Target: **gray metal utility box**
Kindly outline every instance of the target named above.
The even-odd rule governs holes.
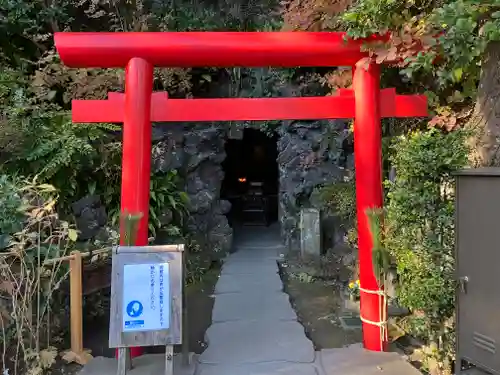
[[[460,360],[463,359],[492,374],[500,374],[500,352],[496,346],[500,341],[500,215],[500,168],[480,168],[460,171],[456,176],[456,255],[457,289],[457,364],[456,368],[460,368]]]

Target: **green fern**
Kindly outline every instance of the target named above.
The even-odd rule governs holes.
[[[1,171],[9,173],[16,173],[26,176],[37,176],[39,181],[53,184],[61,193],[61,204],[68,205],[85,195],[90,193],[103,195],[110,209],[119,204],[119,187],[118,180],[120,165],[118,157],[122,143],[114,139],[112,133],[122,128],[112,124],[73,124],[69,110],[65,111],[52,102],[33,96],[28,85],[29,80],[23,79],[22,73],[12,71],[0,66],[0,146],[2,150]],[[90,174],[92,181],[87,180]]]

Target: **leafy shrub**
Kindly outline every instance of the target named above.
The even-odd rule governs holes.
[[[318,189],[319,198],[323,205],[323,209],[327,211],[328,213],[336,215],[345,221],[351,223],[355,220],[356,214],[356,203],[355,180],[350,181],[336,182],[329,185],[326,185]]]
[[[16,179],[10,177],[6,175],[0,175],[0,251],[3,251],[7,247],[11,240],[13,234],[21,230],[23,222],[24,216],[22,212],[19,209],[22,203],[22,198],[19,193],[17,188]]]
[[[451,359],[453,355],[454,326],[453,322],[455,285],[454,278],[454,182],[453,173],[467,164],[468,150],[465,140],[467,135],[465,131],[455,131],[447,134],[434,129],[429,131],[417,132],[398,137],[392,147],[391,161],[396,169],[397,176],[394,182],[386,181],[388,192],[388,203],[386,207],[386,247],[395,260],[399,277],[399,302],[414,313],[409,322],[409,328],[414,335],[434,344],[439,352],[441,359]]]
[[[31,80],[18,72],[0,67],[0,147],[3,151],[2,156],[2,170],[27,176],[38,176],[38,181],[52,184],[61,192],[60,207],[64,210],[74,201],[90,193],[102,193],[110,204],[119,192],[119,184],[112,183],[120,180],[115,165],[120,168],[119,158],[120,142],[115,141],[109,132],[119,128],[108,124],[72,124],[70,112],[62,110],[56,103],[41,100],[30,86]],[[88,180],[89,173],[93,176],[93,183]],[[97,187],[103,187],[101,191],[91,191]],[[113,191],[108,191],[111,186]]]
[[[351,247],[356,248],[357,246],[357,231],[356,208],[356,198],[355,179],[347,179],[344,181],[338,182],[334,182],[328,185],[325,185],[317,189],[313,193],[313,199],[319,198],[319,208],[323,210],[328,214],[338,216],[343,222],[342,226],[344,226],[346,230],[346,241]]]
[[[187,207],[188,199],[188,194],[181,190],[181,180],[176,170],[171,170],[165,173],[152,174],[150,182],[149,226],[149,232],[155,238],[160,230],[170,236],[178,237],[182,234],[183,222],[188,213]],[[109,211],[112,224],[117,225],[120,218],[119,191],[112,198],[115,203]]]
[[[166,173],[152,175],[151,180],[151,191],[149,211],[150,220],[150,230],[153,236],[156,236],[157,230],[161,230],[172,236],[180,236],[183,228],[184,219],[188,214],[187,206],[188,202],[188,194],[181,190],[181,180],[176,170],[171,170]]]

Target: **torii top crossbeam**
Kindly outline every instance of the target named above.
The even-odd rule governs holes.
[[[125,67],[131,58],[143,58],[154,66],[170,67],[312,67],[352,66],[368,54],[360,51],[362,41],[346,40],[346,33],[328,32],[250,32],[246,33],[236,32],[143,32],[141,33],[55,33],[55,43],[62,61],[69,67],[85,67],[116,68]]]
[[[361,48],[364,41],[347,40],[345,33],[312,32],[167,32],[163,33],[55,33],[55,44],[63,62],[70,67],[126,68],[125,81],[125,95],[111,92],[107,100],[73,101],[73,122],[123,122],[123,153],[121,211],[141,214],[135,245],[147,245],[151,151],[151,121],[215,121],[281,119],[309,119],[354,118],[357,223],[358,229],[361,317],[363,324],[363,340],[365,348],[378,351],[387,348],[386,302],[373,270],[372,241],[366,210],[382,206],[381,117],[427,116],[427,101],[423,95],[397,95],[394,89],[380,90],[380,74],[378,65],[373,63],[353,69],[353,89],[338,91],[334,97],[280,98],[170,99],[166,93],[153,93],[153,67],[317,67],[352,66],[368,55]],[[369,40],[381,40],[379,36]]]

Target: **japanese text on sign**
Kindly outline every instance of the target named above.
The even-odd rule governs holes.
[[[162,263],[160,264],[150,264],[124,265],[123,306],[123,332],[139,331],[162,330],[169,328],[170,316],[169,263]]]

